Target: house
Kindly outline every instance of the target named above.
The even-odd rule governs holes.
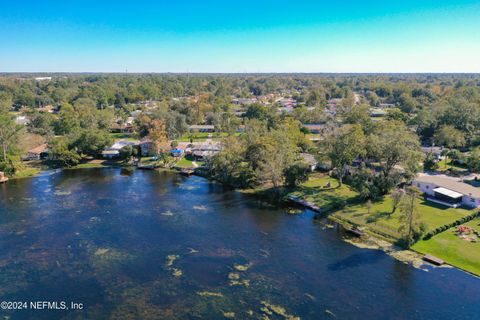
[[[30,122],[31,121],[29,117],[24,115],[20,115],[15,118],[15,123],[19,125],[28,125]]]
[[[215,132],[215,127],[212,125],[192,125],[189,127],[189,131],[192,132],[206,132],[210,133]]]
[[[428,154],[432,154],[435,158],[438,161],[444,158],[442,155],[443,147],[436,147],[432,146],[428,147],[426,146],[422,146],[421,148],[423,153],[427,155]]]
[[[46,144],[42,144],[28,151],[26,156],[22,159],[29,161],[34,160],[39,160],[47,158],[48,154],[48,145]]]
[[[462,205],[467,207],[476,208],[480,207],[480,189],[456,179],[443,175],[428,175],[424,174],[419,176],[414,180],[413,185],[419,188],[426,196],[427,200],[445,205],[451,207],[457,207]]]
[[[141,156],[149,156],[153,155],[153,151],[152,153],[153,147],[153,143],[152,141],[148,139],[141,140],[139,144]]]
[[[300,153],[300,157],[302,161],[306,163],[309,167],[309,170],[312,172],[316,170],[317,168],[318,163],[314,156],[314,155],[307,153]]]
[[[237,99],[233,99],[232,102],[233,104],[238,105],[249,105],[257,102],[258,100],[255,98],[239,98]]]
[[[204,159],[212,156],[216,154],[221,151],[221,148],[220,143],[212,142],[208,143],[202,143],[193,145],[191,149],[191,154],[197,159]]]
[[[385,110],[378,108],[370,108],[370,116],[373,117],[383,117],[387,115],[387,112]]]
[[[310,133],[315,134],[319,134],[323,133],[326,128],[326,125],[322,124],[303,124],[302,126],[310,131]]]
[[[130,146],[128,145],[133,146],[138,145],[138,142],[133,141],[121,140],[120,140],[115,142],[112,146],[103,151],[102,152],[102,156],[105,158],[110,159],[118,157],[120,155],[120,151],[123,147]]]

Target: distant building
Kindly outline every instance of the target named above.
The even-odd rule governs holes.
[[[316,170],[318,163],[319,162],[315,159],[314,155],[307,153],[300,153],[300,156],[303,162],[307,164],[309,166],[309,170],[312,172]]]
[[[442,175],[421,175],[414,180],[413,185],[419,188],[425,195],[429,201],[445,205],[451,207],[466,206],[472,208],[476,208],[480,207],[480,188],[478,188],[453,178]]]
[[[21,116],[17,116],[15,119],[15,123],[19,125],[28,125],[30,122],[30,118],[28,116],[22,115]]]
[[[232,103],[238,105],[249,105],[257,102],[259,101],[255,98],[237,98],[232,100]]]
[[[216,154],[221,151],[221,147],[220,143],[216,142],[212,142],[214,143],[202,143],[193,145],[191,149],[191,153],[196,159],[200,159],[201,160],[212,156]]]
[[[28,151],[26,157],[25,155],[24,160],[37,160],[46,159],[48,156],[48,145],[46,144],[42,144]]]
[[[192,132],[206,132],[210,133],[215,132],[215,127],[212,125],[192,125],[189,127],[189,131]]]

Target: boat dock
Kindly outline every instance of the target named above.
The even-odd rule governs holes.
[[[298,204],[306,208],[316,212],[321,212],[321,208],[310,202],[300,198],[300,197],[293,195],[291,195],[287,197],[289,200]]]
[[[428,254],[424,256],[423,259],[425,261],[433,264],[439,266],[444,264],[444,261],[441,259],[431,255]]]
[[[5,176],[4,172],[0,172],[0,183],[6,183],[9,179],[9,178]]]

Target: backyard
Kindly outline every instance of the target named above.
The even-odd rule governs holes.
[[[442,259],[446,262],[450,264],[478,275],[480,275],[480,243],[477,236],[473,238],[477,240],[464,239],[455,233],[458,227],[454,227],[433,237],[427,241],[422,240],[416,243],[412,248],[414,250],[426,254],[430,254]],[[462,225],[470,227],[480,232],[480,217]]]

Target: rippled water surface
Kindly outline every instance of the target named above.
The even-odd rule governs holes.
[[[0,186],[0,301],[71,301],[83,303],[84,310],[0,311],[0,315],[12,319],[142,319],[294,319],[298,317],[302,319],[480,319],[480,279],[454,269],[440,268],[423,271],[396,261],[380,251],[357,248],[342,241],[342,231],[335,229],[327,229],[313,220],[310,212],[294,216],[249,196],[227,190],[202,178],[189,178],[164,172],[136,171],[131,175],[124,175],[116,168],[66,171],[31,179],[15,180]]]

